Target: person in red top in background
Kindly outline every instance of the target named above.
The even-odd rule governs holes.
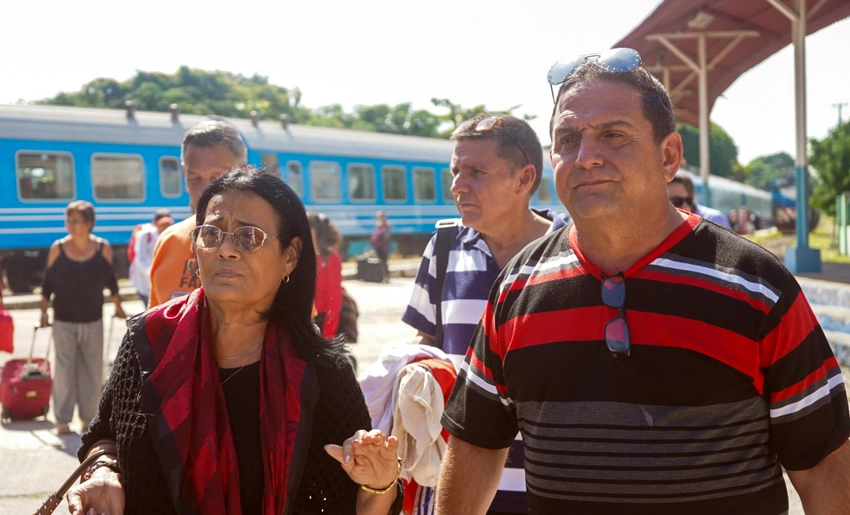
[[[340,316],[342,299],[342,263],[341,258],[335,248],[341,240],[339,232],[325,214],[308,213],[308,218],[311,229],[317,261],[316,292],[314,302],[316,313],[314,320],[321,330],[322,336],[329,339],[337,335]]]

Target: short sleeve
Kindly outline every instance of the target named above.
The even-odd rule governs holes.
[[[819,324],[804,295],[791,276],[792,287],[783,292],[767,317],[765,336],[760,342],[761,364],[764,375],[764,394],[769,404],[772,443],[783,466],[790,470],[803,470],[812,468],[843,444],[850,435],[850,419],[848,415],[848,400],[840,367]]]
[[[436,266],[433,262],[435,237],[432,237],[425,249],[414,283],[411,299],[402,316],[402,320],[415,329],[429,335],[435,335],[436,305],[437,299],[431,297],[436,288]]]
[[[454,436],[468,443],[487,449],[503,449],[511,446],[518,432],[515,405],[508,393],[503,371],[504,353],[499,350],[508,348],[500,340],[495,321],[496,317],[493,306],[500,290],[499,286],[504,274],[495,283],[481,322],[477,327],[442,418],[443,427]]]

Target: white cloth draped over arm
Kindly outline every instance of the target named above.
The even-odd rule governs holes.
[[[398,437],[399,445],[398,452],[403,464],[402,478],[407,480],[414,479],[420,486],[436,487],[439,479],[440,465],[447,446],[441,435],[442,427],[440,422],[444,409],[445,400],[439,384],[427,366],[414,363],[403,368],[399,375],[397,399],[391,435]]]

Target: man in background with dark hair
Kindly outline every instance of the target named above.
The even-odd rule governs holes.
[[[191,128],[184,137],[181,148],[181,163],[193,214],[164,231],[157,239],[150,272],[151,289],[148,307],[153,307],[169,300],[189,293],[200,286],[198,279],[187,266],[192,257],[192,248],[189,234],[196,226],[194,211],[204,189],[214,180],[234,168],[245,164],[247,160],[247,149],[237,129],[229,123],[220,121],[205,121]]]
[[[549,84],[561,84],[553,109],[551,158],[558,195],[573,218],[573,225],[530,244],[507,264],[497,280],[442,419],[451,436],[438,487],[437,514],[483,515],[497,487],[500,468],[518,431],[522,432],[529,505],[531,514],[587,513],[645,515],[715,514],[734,515],[781,515],[789,510],[782,467],[799,493],[806,513],[846,514],[850,501],[850,415],[840,368],[796,280],[773,255],[749,241],[670,204],[666,187],[678,170],[684,152],[667,92],[643,67],[635,50],[618,49],[552,67]]]
[[[709,221],[731,230],[731,226],[728,219],[721,211],[698,204],[695,197],[695,190],[693,182],[689,175],[680,171],[675,176],[668,184],[668,197],[671,203],[676,207],[697,215]]]
[[[442,348],[449,356],[456,368],[461,368],[476,326],[485,308],[488,293],[499,272],[512,257],[530,242],[565,225],[564,220],[553,211],[529,208],[529,204],[541,181],[543,153],[539,140],[531,127],[524,121],[508,115],[482,115],[460,124],[451,137],[456,144],[451,163],[452,191],[461,219],[451,233],[444,283],[438,295],[436,283],[437,263],[435,248],[436,237],[432,238],[424,251],[411,300],[401,319],[417,330],[423,344],[435,345],[437,303],[441,304]],[[515,441],[513,454],[501,479],[490,513],[527,513],[521,441]]]

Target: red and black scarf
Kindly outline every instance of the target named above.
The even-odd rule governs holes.
[[[181,492],[172,492],[172,498],[191,512],[213,515],[241,513],[237,458],[217,363],[213,353],[209,320],[203,289],[199,289],[180,301],[167,304],[146,314],[144,329],[150,348],[140,359],[155,365],[146,381],[146,392],[156,395],[159,408],[151,431],[158,450],[169,449],[169,457],[163,461],[168,483]],[[284,513],[292,460],[301,416],[301,386],[306,366],[291,343],[288,330],[270,322],[266,331],[260,366],[260,419],[264,477],[263,514],[270,515]]]

